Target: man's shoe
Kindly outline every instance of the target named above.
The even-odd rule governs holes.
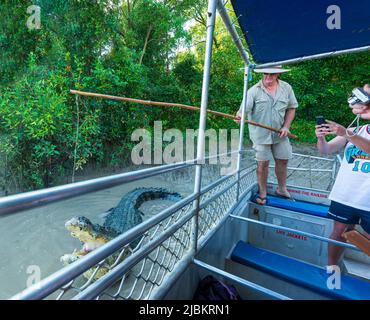
[[[257,196],[255,200],[257,204],[261,205],[265,205],[267,201],[267,197],[263,197]]]

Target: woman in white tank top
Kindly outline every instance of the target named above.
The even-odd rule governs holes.
[[[329,214],[334,221],[334,227],[330,238],[339,241],[346,241],[341,235],[348,229],[353,228],[354,224],[360,224],[364,230],[366,235],[370,240],[370,124],[360,127],[357,133],[354,128],[347,130],[342,126],[334,122],[327,120],[327,124],[316,126],[317,146],[320,152],[324,154],[334,153],[345,147],[344,156],[335,182],[329,197],[332,202],[329,210]],[[345,248],[330,244],[328,246],[328,265],[337,265],[338,262]],[[353,113],[360,114],[362,119],[370,120],[370,105],[355,105],[353,109]],[[326,141],[325,135],[333,134],[337,136],[329,142]],[[370,95],[370,87],[365,84],[364,88]]]

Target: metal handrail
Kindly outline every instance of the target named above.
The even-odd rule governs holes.
[[[194,259],[193,262],[195,265],[202,268],[215,273],[223,277],[236,282],[241,285],[255,290],[257,291],[265,294],[276,299],[283,300],[292,300],[292,299],[284,295],[278,293],[267,288],[266,288],[242,278],[229,273],[196,259]]]
[[[183,162],[181,163],[177,163],[125,173],[84,181],[50,188],[41,190],[18,194],[2,198],[0,198],[0,215],[9,214],[55,202],[79,196],[85,194],[113,187],[122,184],[138,180],[173,171],[177,169],[182,169],[194,165]]]
[[[291,167],[287,167],[287,170],[299,171],[303,171],[318,172],[330,172],[330,173],[334,170],[330,169],[322,169],[306,168]],[[269,168],[275,168],[275,166],[273,165],[269,165]]]
[[[331,158],[327,158],[315,156],[300,154],[296,153],[292,153],[292,155],[296,155],[300,157],[308,158],[313,159],[322,160],[331,162],[335,161],[335,157]]]
[[[8,214],[15,213],[33,208],[79,196],[85,194],[102,190],[126,183],[131,182],[166,173],[190,167],[196,165],[196,159],[155,167],[104,177],[64,185],[40,190],[23,193],[0,198],[0,216]],[[210,160],[215,158],[238,153],[240,151],[230,151],[225,153],[207,157],[203,160]]]

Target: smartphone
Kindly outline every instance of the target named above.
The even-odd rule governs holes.
[[[317,125],[322,125],[328,123],[324,120],[326,119],[322,116],[318,116],[317,115],[316,120]]]

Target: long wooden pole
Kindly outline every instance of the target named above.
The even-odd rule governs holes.
[[[159,102],[146,100],[135,99],[124,97],[115,96],[102,94],[87,92],[75,90],[70,90],[71,95],[72,94],[90,97],[120,101],[136,103],[146,105],[168,107],[175,107],[190,110],[196,111],[200,111],[201,108],[182,104],[174,103]],[[279,129],[266,125],[258,123],[254,121],[246,120],[247,123],[256,126],[279,133],[280,131]],[[208,109],[207,112],[215,115],[236,120],[239,118],[233,115],[211,110]],[[288,133],[288,137],[295,139],[299,138],[295,134]]]

